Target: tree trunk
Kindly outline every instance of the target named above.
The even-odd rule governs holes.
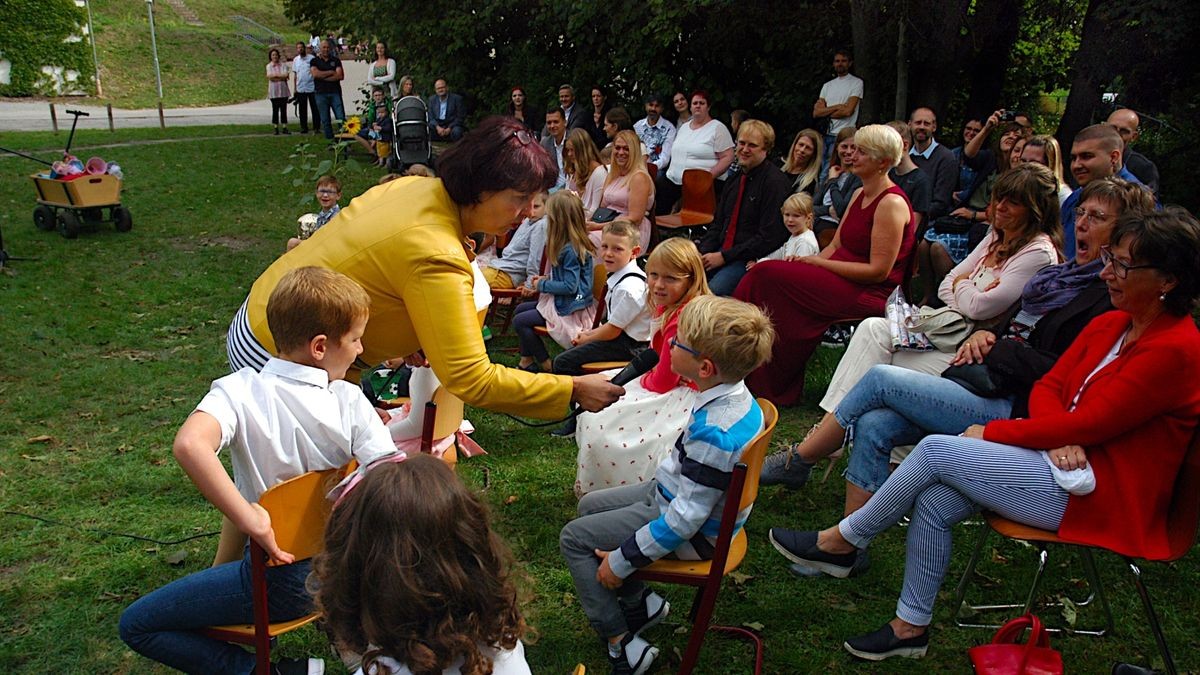
[[[851,12],[851,30],[854,47],[855,74],[864,80],[864,96],[859,108],[858,127],[881,120],[888,114],[889,107],[887,102],[893,89],[895,72],[890,69],[890,62],[896,51],[888,39],[880,40],[880,36],[889,36],[893,34],[887,25],[888,17],[884,15],[880,4],[875,0],[850,0]]]
[[[921,106],[929,106],[941,115],[949,104],[955,92],[962,84],[962,65],[969,54],[967,39],[962,33],[970,0],[909,0],[906,14],[909,21],[908,42],[912,47],[909,51],[911,64],[909,70],[908,110]],[[941,123],[949,128],[958,124],[942,118]]]
[[[1011,60],[1011,53],[1019,35],[1022,4],[1019,0],[980,0],[977,5],[977,11],[971,23],[971,32],[974,37],[975,51],[969,74],[970,92],[967,107],[968,113],[976,113],[986,116],[996,109],[1010,104],[1000,100],[1006,73]]]
[[[907,31],[907,7],[905,3],[901,2],[897,19],[896,66],[896,90],[894,114],[893,119],[904,120],[908,119],[907,110],[908,76],[908,55],[906,35]]]
[[[1082,129],[1092,123],[1094,113],[1101,104],[1104,87],[1111,82],[1119,65],[1110,57],[1108,45],[1121,39],[1118,33],[1120,27],[1110,22],[1106,8],[1112,0],[1090,0],[1083,24],[1080,46],[1075,55],[1070,73],[1070,90],[1063,115],[1055,135],[1065,156],[1069,157],[1070,149],[1075,135]]]

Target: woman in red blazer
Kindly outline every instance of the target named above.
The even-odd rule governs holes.
[[[949,564],[952,526],[982,508],[1024,524],[1053,531],[1070,541],[1101,546],[1135,557],[1164,558],[1168,552],[1167,512],[1188,445],[1200,417],[1200,334],[1189,313],[1200,291],[1200,223],[1181,208],[1152,213],[1136,212],[1123,215],[1113,230],[1110,247],[1102,248],[1103,277],[1116,311],[1103,314],[1089,324],[1046,376],[1036,383],[1029,398],[1030,417],[972,426],[960,436],[931,436],[922,441],[863,508],[820,533],[773,528],[769,534],[775,547],[793,562],[840,578],[849,575],[860,549],[911,511],[904,582],[894,619],[875,632],[847,640],[844,648],[863,659],[880,660],[893,656],[921,657],[926,651],[933,604]]]

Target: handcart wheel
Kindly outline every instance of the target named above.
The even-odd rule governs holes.
[[[39,230],[46,231],[54,231],[56,218],[53,209],[45,205],[39,205],[34,209],[33,216],[34,224]]]
[[[80,221],[78,217],[74,212],[67,210],[63,210],[58,213],[58,231],[64,238],[73,239],[78,236],[80,229]]]
[[[116,230],[120,232],[127,232],[131,230],[133,225],[130,211],[122,206],[112,207],[111,214]]]

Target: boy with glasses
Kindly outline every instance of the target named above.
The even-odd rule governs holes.
[[[285,249],[290,251],[330,221],[340,210],[339,200],[342,194],[341,185],[337,178],[331,175],[325,175],[318,179],[315,194],[316,200],[322,209],[317,213],[306,214],[299,219],[299,227],[298,236],[290,238]]]

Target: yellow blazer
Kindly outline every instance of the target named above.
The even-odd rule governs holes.
[[[372,298],[371,313],[363,338],[362,362],[373,365],[423,349],[436,375],[450,392],[475,407],[550,419],[566,414],[573,386],[569,377],[529,373],[491,363],[483,342],[473,300],[473,276],[464,244],[458,206],[451,200],[439,179],[408,177],[377,186],[356,199],[306,241],[278,259],[255,281],[248,298],[248,317],[251,330],[268,352],[277,353],[266,320],[266,302],[281,277],[293,268],[319,266],[339,271],[356,280]],[[349,377],[357,379],[360,372],[353,368]]]

